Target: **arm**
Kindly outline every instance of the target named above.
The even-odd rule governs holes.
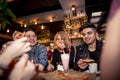
[[[4,50],[0,56],[0,65],[1,69],[4,68],[2,69],[6,69],[12,60],[17,57],[23,55],[23,54],[31,49],[29,45],[31,44],[26,42],[27,38],[22,38],[20,39],[19,39],[15,41],[9,46],[5,49],[5,52]]]
[[[71,46],[70,59],[69,67],[70,69],[73,68],[74,63],[75,51],[74,47],[72,46]]]
[[[9,80],[31,80],[31,79],[35,74],[36,73],[34,64],[29,61],[28,60],[28,55],[26,54],[24,54],[16,64],[13,69],[9,77]]]
[[[76,47],[76,52],[75,63],[78,68],[83,71],[86,70],[87,66],[88,68],[88,63],[83,62],[83,56],[84,58],[83,51],[79,49],[81,49],[81,47],[79,46]]]
[[[58,49],[54,49],[53,54],[52,65],[53,65],[56,70],[57,68],[57,54],[59,54],[57,50]]]
[[[37,50],[38,52],[37,51],[38,57],[39,67],[39,71],[43,71],[47,65],[47,60],[48,62],[47,57],[47,51],[45,47],[46,46],[40,45]]]

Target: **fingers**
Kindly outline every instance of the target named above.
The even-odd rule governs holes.
[[[47,69],[50,71],[54,70],[54,66],[51,64],[49,64]]]
[[[22,80],[31,80],[31,79],[36,73],[35,69],[35,65],[29,61],[28,61],[24,69],[24,73],[22,75]]]
[[[84,63],[83,60],[84,59],[80,59],[77,63],[77,64],[81,69],[85,69],[88,65],[88,63]]]
[[[21,38],[15,41],[17,41],[22,42],[27,41],[27,37],[22,37],[24,38]]]
[[[25,71],[27,72],[31,72],[33,74],[35,74],[35,69],[35,65],[29,61],[28,61],[26,65]],[[33,73],[33,72],[34,72],[34,73]]]
[[[24,50],[25,48],[24,52],[28,52],[27,51],[31,50],[30,43],[28,41],[23,47]]]
[[[16,79],[17,80],[21,80],[24,69],[25,66],[28,59],[28,55],[26,54],[24,54],[16,64],[13,69],[9,77],[9,80],[14,80],[15,77]]]
[[[83,60],[82,62],[83,59],[80,59],[77,63],[78,65],[83,63]]]
[[[24,69],[24,68],[26,64],[28,59],[28,55],[26,54],[24,54],[20,59],[18,63],[16,63],[15,68],[17,68],[20,69],[18,68]]]
[[[57,42],[57,46],[62,49],[66,48],[65,47],[65,44],[61,42]]]
[[[35,69],[35,65],[29,61],[28,60],[28,56],[29,55],[25,54],[20,58],[19,62],[17,62],[11,74],[10,75],[10,80],[13,80],[13,78],[16,78],[16,80],[30,80],[36,73]]]

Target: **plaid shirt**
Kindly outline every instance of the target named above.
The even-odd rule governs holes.
[[[41,45],[36,45],[33,47],[32,48],[28,53],[30,60],[33,59],[33,63],[36,64],[42,64],[45,68],[47,65],[47,51],[45,46]]]

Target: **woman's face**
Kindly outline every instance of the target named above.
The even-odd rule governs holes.
[[[65,38],[62,38],[59,34],[56,38],[56,41],[55,42],[58,47],[62,49],[65,48],[64,39]]]
[[[29,43],[30,41],[30,46],[32,46],[36,45],[37,42],[37,38],[36,34],[32,31],[27,31],[26,34],[26,38],[27,36]]]
[[[61,38],[61,36],[59,34],[56,38],[56,42],[60,43],[64,43],[64,38]]]

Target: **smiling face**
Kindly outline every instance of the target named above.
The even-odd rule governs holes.
[[[56,43],[64,43],[64,38],[61,38],[61,35],[58,35],[56,38]]]
[[[86,28],[81,31],[83,37],[83,41],[87,44],[89,45],[95,42],[98,34],[97,33],[94,29],[90,28]]]
[[[58,47],[62,49],[65,47],[64,40],[65,39],[60,36],[62,35],[57,35],[56,37],[56,41],[55,42]]]
[[[27,39],[28,37],[28,42],[30,42],[30,46],[34,46],[37,42],[37,37],[35,33],[36,32],[31,31],[27,31],[26,34]]]

